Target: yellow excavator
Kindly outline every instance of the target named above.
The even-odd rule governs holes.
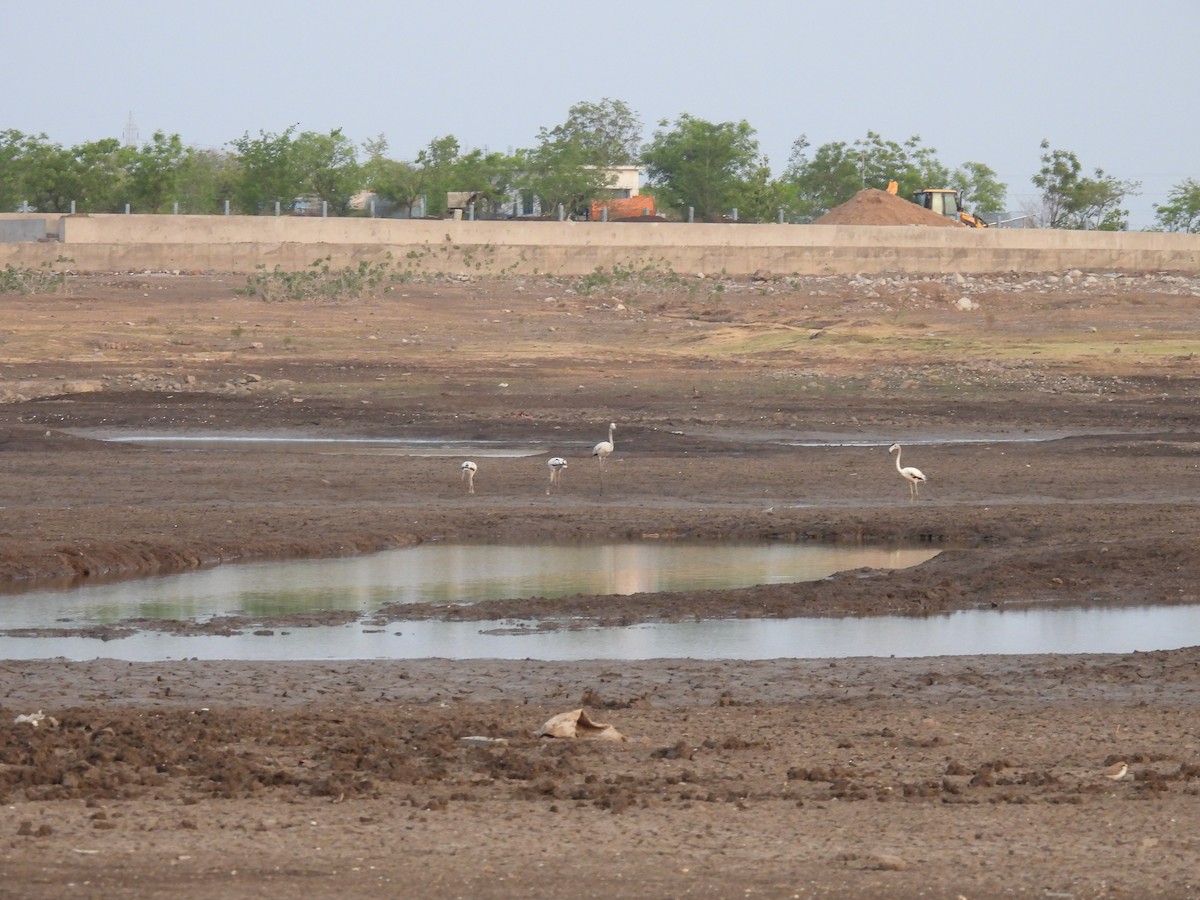
[[[940,215],[960,222],[968,227],[987,228],[989,223],[963,209],[960,192],[953,189],[935,189],[927,188],[912,195],[913,202]],[[897,181],[890,181],[888,187],[888,193],[897,194],[898,186]]]

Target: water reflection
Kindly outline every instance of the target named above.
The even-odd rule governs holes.
[[[350,625],[223,637],[192,637],[146,632],[110,642],[80,638],[21,638],[0,636],[0,656],[11,659],[92,658],[151,661],[185,658],[259,660],[404,659],[543,659],[547,660],[688,658],[749,660],[780,658],[903,657],[959,655],[1060,653],[1115,653],[1175,649],[1196,644],[1200,636],[1200,605],[1139,608],[964,612],[930,618],[885,617],[850,619],[725,620],[564,631],[513,630],[509,622],[399,622],[380,628]]]
[[[306,660],[383,658],[630,659],[663,658],[742,659],[1057,653],[1122,653],[1176,648],[1200,643],[1200,606],[967,612],[929,618],[882,617],[704,621],[624,627],[544,630],[524,623],[409,621],[366,624],[383,605],[422,601],[468,603],[490,598],[677,591],[817,579],[851,568],[896,568],[919,564],[937,554],[935,550],[804,546],[788,544],[628,543],[566,546],[426,545],[357,558],[223,566],[201,572],[55,591],[35,591],[0,598],[0,631],[113,623],[135,617],[194,620],[229,614],[267,616],[327,610],[349,610],[357,619],[348,625],[263,630],[228,636],[185,636],[143,631],[119,639],[0,636],[0,659],[109,658],[136,661],[180,659]]]
[[[114,623],[134,617],[187,620],[234,614],[265,616],[332,610],[374,611],[385,604],[418,602],[471,603],[487,599],[650,592],[743,587],[759,584],[815,580],[855,567],[898,568],[916,565],[936,555],[936,550],[814,546],[790,544],[703,544],[668,542],[629,542],[612,544],[558,545],[457,545],[429,544],[355,558],[232,565],[178,575],[82,587],[69,591],[41,591],[0,598],[0,630]]]

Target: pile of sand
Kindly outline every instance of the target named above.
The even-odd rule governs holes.
[[[816,219],[812,224],[831,225],[915,225],[941,227],[967,227],[960,223],[919,206],[910,201],[878,189],[864,189],[849,200]]]

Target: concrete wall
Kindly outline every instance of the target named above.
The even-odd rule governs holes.
[[[0,242],[40,241],[49,238],[58,238],[61,216],[55,214],[31,213],[0,213]]]
[[[44,240],[46,236],[46,221],[42,219],[29,219],[19,220],[7,219],[0,221],[0,243],[25,242]]]
[[[332,267],[388,260],[397,267],[420,271],[485,275],[532,273],[586,274],[600,268],[653,266],[688,273],[745,275],[759,270],[775,274],[914,273],[1094,270],[1200,272],[1200,235],[1091,232],[1039,229],[980,229],[862,226],[410,220],[354,218],[99,215],[61,217],[62,244],[0,244],[0,264],[36,266],[61,256],[72,260],[69,267],[81,271],[173,270],[248,273],[260,266],[298,271],[327,256]]]

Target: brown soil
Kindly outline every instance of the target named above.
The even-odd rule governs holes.
[[[917,225],[939,227],[965,227],[960,223],[885,191],[877,189],[864,189],[847,201],[814,220],[813,224],[826,225]]]
[[[233,294],[245,279],[155,275],[81,276],[58,296],[7,296],[0,381],[0,578],[13,587],[82,578],[127,577],[255,558],[359,553],[424,540],[740,539],[931,543],[948,551],[911,571],[849,573],[817,583],[682,594],[490,603],[482,613],[425,606],[413,615],[539,618],[597,625],[690,617],[927,614],[962,608],[1197,602],[1198,471],[1196,277],[1069,275],[979,278],[617,279],[428,282],[401,285],[377,299],[264,303]],[[0,897],[378,897],[1200,896],[1200,648],[1122,655],[735,662],[340,661],[335,662],[0,661]],[[459,482],[459,458],[254,450],[189,452],[96,440],[98,433],[152,431],[542,440],[538,458],[480,458],[474,496]],[[564,741],[532,736],[550,716],[579,707],[622,731],[627,742]],[[915,503],[886,449],[893,440],[978,438],[978,442],[910,446],[903,457],[930,476]],[[618,429],[603,488],[590,449],[612,420]],[[568,457],[561,493],[545,495],[549,455]],[[1123,760],[1128,774],[1111,781],[1100,770]],[[848,446],[794,446],[815,437]]]

